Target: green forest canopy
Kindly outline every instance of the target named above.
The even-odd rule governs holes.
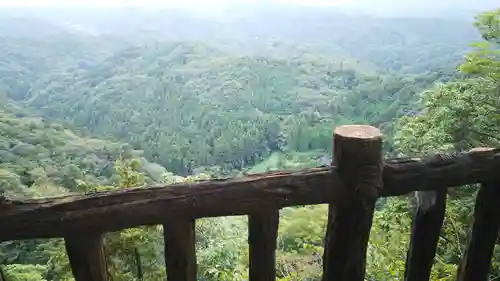
[[[437,81],[446,81],[456,75],[454,68],[459,62],[469,43],[479,37],[467,21],[423,19],[385,19],[356,17],[335,13],[313,17],[314,11],[299,16],[291,11],[276,15],[271,12],[251,16],[247,21],[224,25],[215,40],[205,38],[204,29],[220,27],[221,22],[189,21],[182,25],[175,16],[169,25],[177,24],[187,30],[166,36],[161,29],[148,29],[153,24],[149,20],[127,29],[114,30],[115,24],[101,23],[90,30],[105,30],[99,35],[82,31],[87,27],[62,25],[29,18],[5,18],[4,25],[15,27],[16,32],[7,33],[0,43],[0,69],[3,92],[12,100],[42,116],[70,124],[81,133],[129,143],[134,149],[144,150],[145,157],[178,174],[191,174],[195,168],[219,166],[226,172],[254,165],[273,153],[287,148],[294,151],[328,150],[333,126],[347,123],[364,123],[382,127],[390,136],[393,118],[416,112],[417,94]],[[258,27],[269,21],[281,23],[274,30]],[[398,64],[421,68],[403,71]],[[292,21],[296,28],[283,25]],[[304,22],[293,21],[300,17]]]

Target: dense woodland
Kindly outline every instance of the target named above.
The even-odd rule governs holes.
[[[317,166],[329,161],[333,127],[345,124],[370,124],[383,129],[386,156],[420,156],[433,152],[457,152],[480,146],[500,147],[500,9],[481,13],[473,24],[470,18],[425,18],[357,16],[311,8],[299,11],[290,8],[216,19],[198,18],[187,15],[167,17],[156,11],[110,13],[94,16],[66,13],[0,13],[0,195],[11,198],[28,198],[132,187],[150,183],[165,183],[234,176],[270,170]],[[327,215],[327,205],[285,208],[281,213],[277,259],[279,280],[320,280],[322,247]],[[200,281],[247,280],[248,254],[245,216],[197,220],[197,247]],[[410,236],[413,201],[405,196],[379,202],[373,225],[368,253],[367,281],[403,280],[403,267]],[[161,227],[145,227],[107,234],[105,242],[110,280],[161,280],[165,275]],[[8,281],[68,281],[72,279],[62,239],[6,242],[0,244],[0,267]],[[475,192],[467,186],[450,195],[445,223],[431,280],[454,280],[473,207]],[[490,280],[500,277],[500,251],[496,248]],[[137,263],[141,265],[144,276],[139,276]]]

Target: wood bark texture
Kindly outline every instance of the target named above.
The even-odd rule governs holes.
[[[144,225],[161,224],[167,220],[182,217],[187,219],[206,217],[241,215],[291,206],[342,202],[344,200],[337,167],[321,167],[310,169],[257,174],[239,178],[186,183],[167,186],[154,186],[96,193],[84,195],[75,195],[56,198],[15,201],[6,199],[0,200],[0,241],[24,239],[62,237],[75,235],[82,231],[109,232]],[[500,149],[493,149],[485,151],[474,151],[438,161],[428,161],[416,159],[399,159],[386,161],[383,172],[383,187],[380,196],[396,196],[419,190],[436,190],[440,188],[491,181],[500,178]]]
[[[65,245],[69,260],[72,272],[76,281],[107,281],[106,259],[105,258],[103,248],[103,242],[102,235],[91,233],[81,233],[80,235],[68,237],[65,238]]]
[[[422,191],[417,194],[417,205],[412,227],[412,231],[409,249],[407,254],[404,278],[405,281],[426,281],[430,280],[430,275],[436,252],[442,226],[445,215],[446,199],[447,193],[445,189],[434,191]]]
[[[276,281],[276,254],[279,219],[279,213],[278,209],[273,211],[256,213],[249,215],[248,231],[249,253],[249,277],[250,281]]]
[[[195,244],[195,220],[176,220],[164,224],[165,260],[167,276],[167,281],[196,281],[197,273],[196,253]]]
[[[493,252],[498,236],[498,232],[500,228],[500,212],[498,206],[500,203],[500,181],[484,183],[477,194],[475,209],[473,217],[474,221],[470,230],[465,252],[459,267],[457,281],[485,281],[489,280],[488,276],[491,265]]]
[[[7,281],[6,279],[6,275],[3,269],[3,267],[4,266],[0,265],[0,281]]]
[[[378,194],[382,186],[382,140],[380,130],[370,126],[342,126],[335,129],[333,149],[334,147],[333,163],[337,168],[338,176],[340,181],[343,200],[334,204],[329,204],[329,211],[323,263],[323,281],[364,281],[366,264],[366,252],[373,216],[374,209]]]

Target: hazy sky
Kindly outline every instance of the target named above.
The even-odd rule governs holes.
[[[201,8],[220,8],[229,4],[246,3],[292,3],[306,5],[336,5],[343,2],[352,1],[350,0],[0,0],[0,6],[52,6],[123,6],[168,6]]]

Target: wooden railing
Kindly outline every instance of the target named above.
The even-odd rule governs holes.
[[[336,129],[334,135],[334,159],[331,166],[303,170],[266,173],[239,178],[114,191],[77,196],[21,201],[0,201],[0,241],[24,239],[63,237],[73,273],[77,281],[106,281],[107,277],[102,239],[103,233],[144,225],[162,224],[164,228],[166,270],[169,281],[196,281],[196,262],[194,225],[197,218],[238,215],[249,215],[249,276],[252,281],[274,281],[276,268],[275,255],[280,209],[289,206],[329,203],[329,210],[323,264],[323,281],[364,281],[366,252],[375,204],[378,198],[401,195],[417,191],[417,208],[413,223],[411,242],[406,261],[405,281],[428,281],[445,212],[447,187],[480,183],[470,235],[458,272],[458,281],[485,281],[491,264],[492,254],[498,235],[500,218],[500,149],[478,149],[455,156],[436,155],[425,159],[396,159],[383,161],[381,154],[382,137],[378,129],[368,126],[343,126]]]

